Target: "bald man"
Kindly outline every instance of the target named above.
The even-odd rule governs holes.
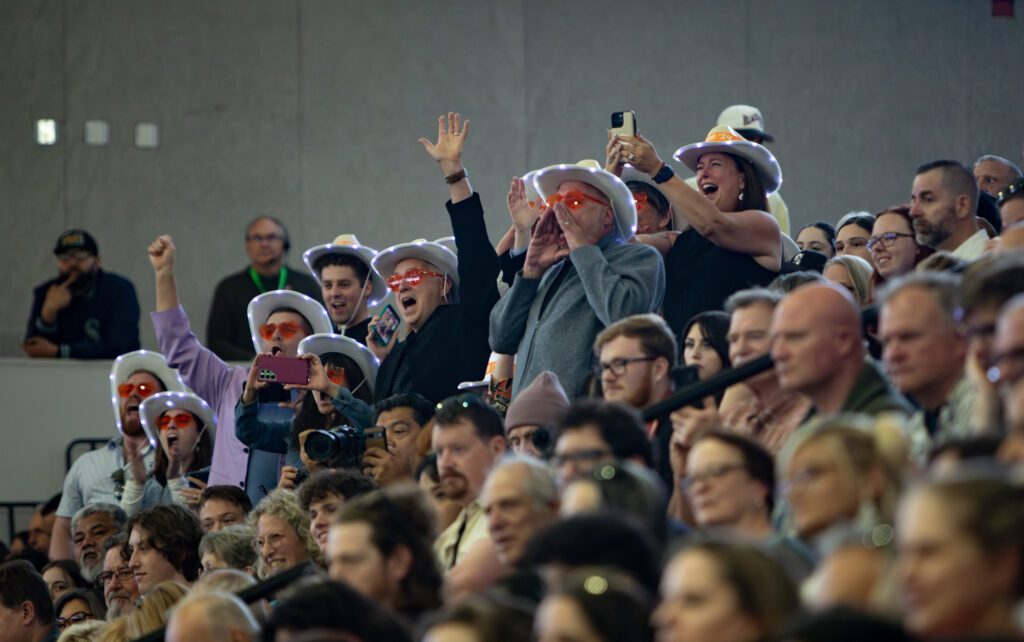
[[[190,596],[178,604],[173,611],[167,627],[165,638],[168,642],[253,642],[258,639],[259,626],[251,612],[239,598],[231,594],[218,592],[205,592]]]
[[[774,312],[771,330],[772,339],[771,352],[781,390],[802,393],[812,400],[816,415],[830,415],[842,412],[857,412],[871,415],[892,410],[909,415],[911,410],[908,402],[893,389],[876,364],[867,358],[863,341],[859,308],[848,291],[833,285],[814,283],[799,288],[783,299]]]

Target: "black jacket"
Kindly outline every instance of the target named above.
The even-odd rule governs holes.
[[[488,342],[489,318],[491,309],[498,300],[497,278],[499,270],[498,258],[488,237],[479,196],[474,193],[470,198],[453,205],[450,201],[446,204],[451,220],[458,252],[459,302],[438,307],[419,331],[413,332],[403,341],[397,343],[379,367],[375,389],[377,401],[398,393],[415,391],[435,403],[457,393],[459,382],[482,380],[491,351]],[[403,359],[408,361],[411,388],[401,389],[396,385],[397,368]]]

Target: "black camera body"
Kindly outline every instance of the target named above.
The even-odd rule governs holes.
[[[331,468],[359,468],[366,448],[363,430],[347,425],[324,430],[314,430],[307,435],[304,445],[304,451],[309,458]]]

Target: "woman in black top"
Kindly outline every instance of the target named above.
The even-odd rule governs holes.
[[[686,146],[677,151],[675,158],[697,173],[699,191],[688,186],[681,178],[663,170],[666,166],[649,141],[638,135],[634,137],[611,136],[607,149],[607,165],[620,169],[627,163],[660,181],[659,188],[673,206],[675,229],[680,231],[638,236],[637,240],[657,247],[665,257],[667,282],[663,314],[673,331],[680,332],[687,321],[700,312],[721,309],[726,298],[738,290],[767,284],[778,274],[782,260],[781,229],[768,211],[767,193],[777,190],[782,181],[780,166],[770,152],[762,146],[744,139],[729,127],[715,127],[704,142]]]

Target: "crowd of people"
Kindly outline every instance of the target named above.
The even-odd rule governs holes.
[[[971,169],[956,160],[933,160],[908,173],[909,202],[812,223],[791,234],[781,175],[760,110],[734,104],[702,141],[681,147],[672,157],[697,175],[684,181],[645,136],[608,133],[604,160],[543,167],[512,179],[507,196],[510,225],[496,247],[490,243],[481,203],[463,162],[471,125],[455,112],[439,117],[437,140],[419,139],[447,186],[452,238],[407,241],[377,252],[346,232],[303,253],[309,277],[285,265],[289,240],[282,220],[260,216],[245,231],[251,265],[217,286],[204,345],[179,301],[174,264],[194,251],[161,234],[147,248],[157,290],[151,314],[160,352],[138,349],[139,304],[129,279],[101,270],[97,241],[83,229],[62,233],[54,250],[60,274],[36,289],[23,349],[32,357],[111,359],[112,440],[75,460],[58,495],[39,507],[0,565],[0,641],[123,641],[156,634],[174,642],[324,640],[727,642],[848,640],[1019,639],[1024,635],[1024,482],[1013,471],[1024,458],[1024,186],[1020,169],[1004,157],[982,156]]]

